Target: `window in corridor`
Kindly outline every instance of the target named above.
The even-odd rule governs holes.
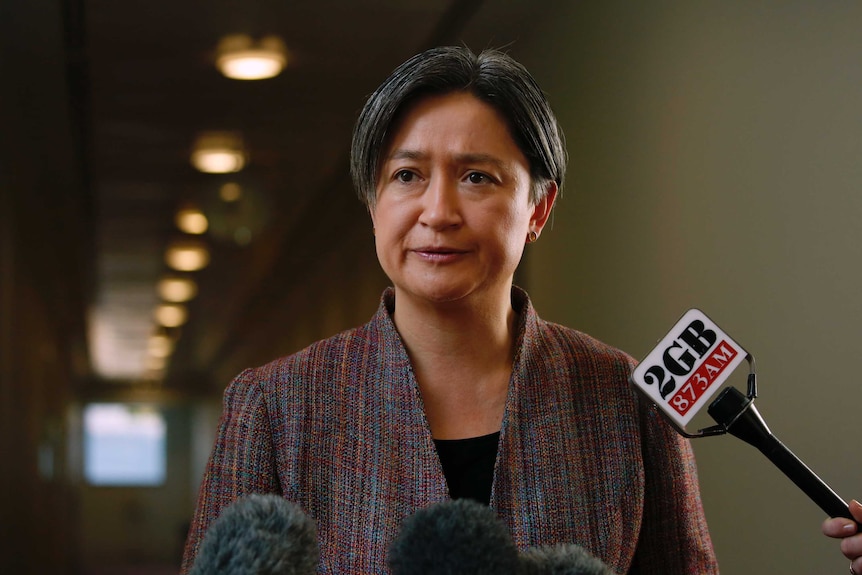
[[[166,480],[166,425],[163,415],[155,408],[143,404],[95,403],[86,406],[84,413],[84,476],[89,484],[99,486],[159,486]]]

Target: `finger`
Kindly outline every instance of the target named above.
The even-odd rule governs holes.
[[[822,525],[822,531],[824,535],[834,538],[846,538],[853,535],[857,532],[857,526],[854,521],[846,518],[831,518],[825,520]]]
[[[841,541],[840,548],[842,553],[855,564],[853,569],[858,572],[862,572],[862,535],[857,536],[847,537]],[[857,565],[859,569],[854,569]]]

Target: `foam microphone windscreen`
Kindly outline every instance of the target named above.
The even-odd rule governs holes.
[[[615,575],[613,571],[603,562],[582,547],[574,544],[560,544],[560,545],[532,548],[525,551],[521,554],[521,575]]]
[[[190,575],[310,575],[316,572],[319,556],[315,524],[299,507],[277,495],[252,494],[238,499],[226,508],[206,532]]]
[[[470,499],[459,499],[434,504],[418,511],[403,521],[401,532],[389,547],[388,563],[393,575],[515,575],[518,571],[518,551],[507,528],[490,508]]]

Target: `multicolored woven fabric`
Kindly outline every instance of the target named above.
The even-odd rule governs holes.
[[[321,558],[319,574],[386,573],[386,550],[404,518],[427,505],[450,498],[425,416],[421,396],[408,356],[390,316],[395,293],[385,291],[378,312],[368,324],[317,343],[296,354],[241,373],[227,389],[216,444],[207,468],[184,555],[183,574],[190,568],[208,525],[236,498],[249,492],[276,492],[301,506],[317,523]],[[577,331],[539,319],[524,291],[513,287],[513,304],[520,314],[517,349],[500,439],[490,505],[506,523],[520,548],[571,541],[585,547],[620,573],[668,575],[709,575],[718,571],[700,500],[691,446],[630,388],[627,379],[634,362],[629,356]]]

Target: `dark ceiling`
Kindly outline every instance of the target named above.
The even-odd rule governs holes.
[[[353,122],[366,97],[397,64],[427,46],[465,42],[475,49],[512,43],[533,12],[524,2],[353,0],[148,1],[78,0],[68,11],[70,52],[78,87],[76,106],[84,129],[89,183],[95,198],[95,292],[90,316],[90,347],[96,381],[157,381],[158,385],[209,385],[221,362],[225,371],[264,358],[238,353],[278,299],[289,296],[306,277],[305,268],[360,236],[372,245],[363,207],[354,196],[348,174],[347,153]],[[212,251],[210,266],[194,274],[200,294],[189,305],[188,323],[168,332],[177,344],[164,373],[146,374],[147,339],[157,330],[152,313],[159,300],[154,285],[168,270],[163,257],[168,243],[182,235],[173,222],[176,209],[192,202],[208,215],[211,225],[204,239]],[[234,33],[281,36],[291,55],[286,71],[267,81],[240,81],[224,78],[213,65],[219,38]],[[200,174],[189,164],[190,148],[199,131],[226,130],[241,132],[251,160],[244,170],[233,175]],[[230,206],[219,199],[218,190],[228,181],[242,186],[243,198]],[[225,384],[219,372],[216,385]]]

